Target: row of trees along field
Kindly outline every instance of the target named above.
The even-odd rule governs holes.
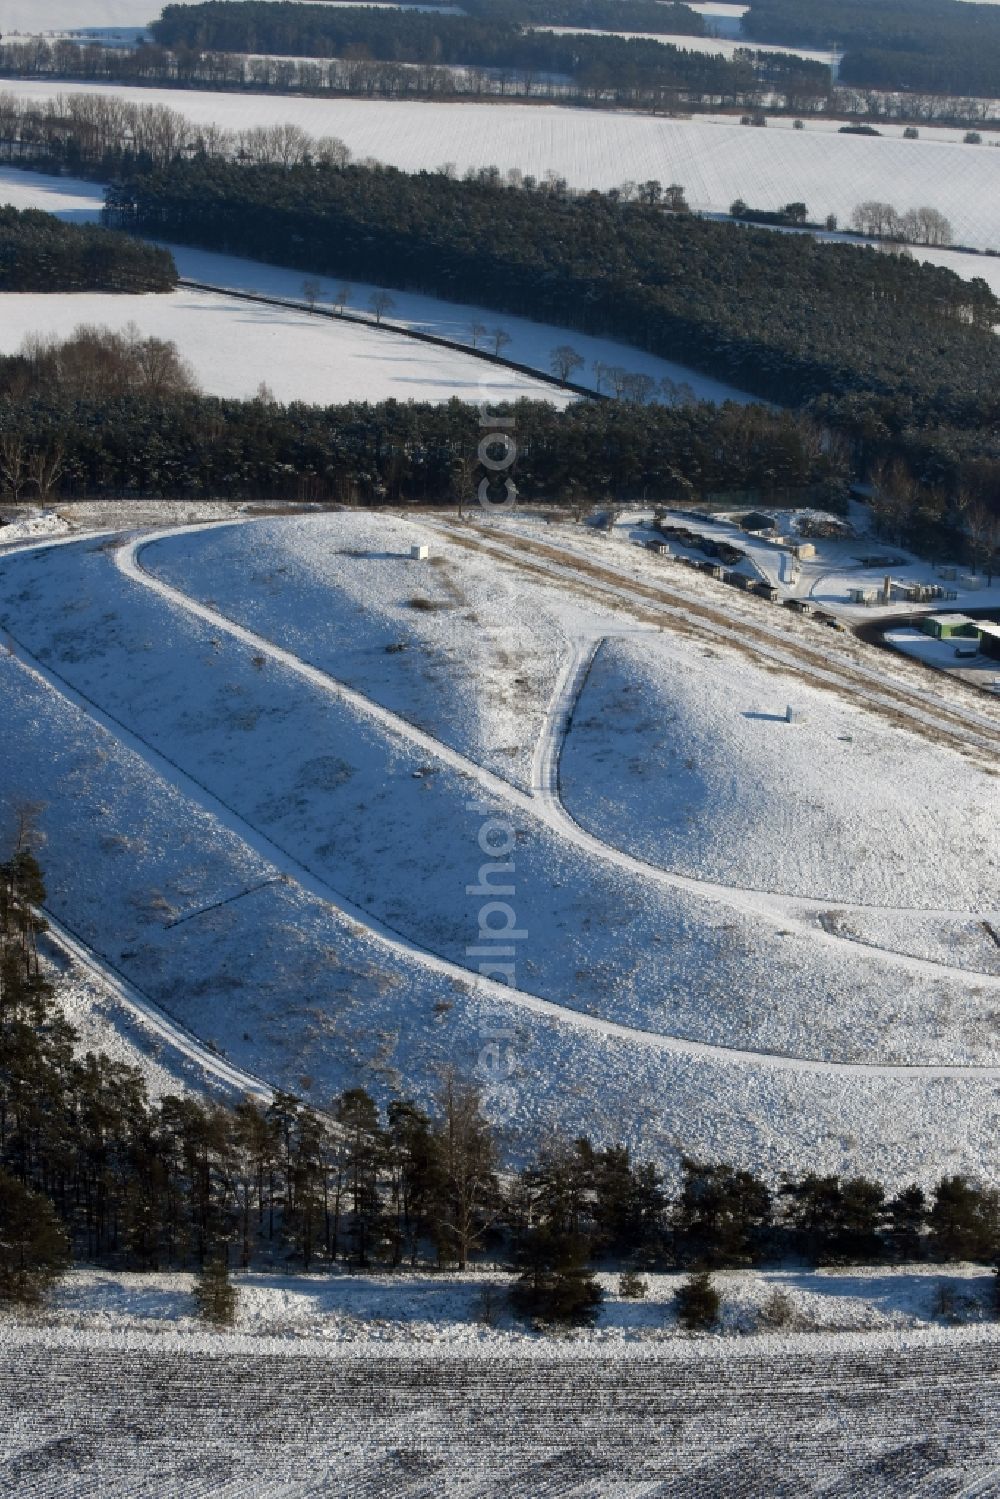
[[[363,1087],[351,1087],[320,1110],[287,1093],[231,1103],[190,1095],[150,1098],[141,1072],[98,1052],[82,1055],[38,954],[44,884],[27,815],[0,877],[0,1297],[29,1300],[41,1294],[73,1257],[145,1270],[233,1259],[243,1267],[283,1262],[306,1270],[336,1263],[393,1268],[430,1260],[464,1269],[480,1254],[502,1255],[522,1271],[516,1299],[526,1313],[574,1321],[591,1317],[601,1296],[588,1267],[603,1261],[640,1268],[745,1265],[797,1255],[821,1263],[900,1261],[924,1257],[992,1262],[1000,1246],[1000,1193],[957,1175],[944,1176],[930,1195],[914,1184],[891,1193],[877,1180],[789,1174],[776,1186],[727,1165],[682,1160],[680,1186],[670,1188],[658,1168],[620,1146],[553,1140],[520,1170],[505,1162],[476,1085],[452,1073],[444,1074],[429,1110],[401,1097],[379,1104]]]
[[[591,35],[571,38],[524,33],[520,49],[523,61],[516,66],[479,62],[458,67],[441,63],[432,47],[428,60],[418,63],[395,60],[396,53],[372,60],[367,44],[348,45],[340,58],[229,53],[179,45],[173,49],[146,44],[125,50],[60,39],[0,42],[0,76],[102,81],[142,86],[387,98],[518,97],[668,112],[706,107],[782,107],[794,113],[819,112],[829,103],[829,71],[814,63],[749,50],[729,59],[673,49],[657,42]],[[947,119],[955,117],[955,103],[943,108]]]
[[[660,202],[624,202],[618,194],[525,191],[490,170],[458,182],[445,171],[407,175],[392,168],[300,165],[287,170],[236,164],[206,156],[133,177],[107,193],[108,222],[143,233],[330,274],[404,287],[615,338],[730,382],[764,399],[813,411],[870,450],[902,442],[915,430],[947,461],[963,450],[995,456],[1000,414],[1000,345],[991,329],[1000,319],[1000,305],[985,282],[872,249],[832,244],[665,211]]]
[[[249,402],[203,397],[173,344],[126,330],[81,327],[66,340],[31,338],[17,354],[0,357],[0,492],[16,500],[97,494],[325,501],[351,504],[472,503],[485,472],[474,458],[481,430],[479,408],[460,402],[355,404],[329,408],[279,404],[263,389]],[[516,486],[523,499],[562,507],[572,514],[629,500],[687,502],[752,489],[764,500],[845,508],[850,467],[848,444],[808,415],[759,406],[699,403],[680,394],[668,404],[650,403],[638,377],[611,400],[578,403],[561,412],[546,403],[522,402],[506,409],[517,431]],[[873,463],[875,519],[885,537],[938,557],[978,562],[995,547],[1000,514],[1000,463],[978,456],[950,460],[935,482],[920,481],[940,460],[940,450],[925,450],[918,433],[911,451]]]
[[[199,4],[168,4],[149,29],[157,40],[170,47],[181,43],[232,51],[249,50],[295,53],[301,38],[320,46],[329,34],[329,16],[310,14],[306,4],[276,3],[272,0],[243,0],[239,14],[227,13],[226,0],[208,0]],[[466,0],[461,9],[464,14],[492,24],[571,27],[585,29],[701,36],[707,34],[703,17],[687,5],[656,0]],[[242,43],[252,38],[255,46],[247,48]]]
[[[481,434],[480,408],[463,402],[354,404],[331,408],[279,404],[264,391],[252,401],[225,400],[190,394],[183,363],[156,346],[135,348],[128,336],[85,329],[60,352],[46,343],[0,361],[0,491],[18,500],[102,494],[332,501],[351,504],[472,502],[483,473],[475,457]],[[521,497],[571,507],[641,496],[645,489],[658,499],[691,500],[702,494],[758,488],[764,493],[807,490],[815,501],[838,509],[846,492],[844,454],[810,421],[758,407],[694,405],[668,406],[608,401],[579,403],[560,413],[547,403],[520,402],[505,409],[517,430],[516,484]]]
[[[941,94],[995,97],[1000,73],[1000,11],[992,4],[969,4],[962,0],[865,0],[812,0],[805,6],[798,0],[753,0],[743,23],[744,33],[755,41],[824,47],[834,42],[845,52],[838,74],[844,84],[868,85],[887,90],[923,91]]]
[[[247,0],[235,7],[224,2],[170,7],[150,29],[157,45],[174,53],[268,54],[302,58],[363,58],[398,63],[472,66],[554,77],[594,90],[674,90],[691,97],[733,100],[766,94],[797,100],[802,108],[830,92],[830,69],[820,63],[778,53],[746,51],[734,58],[688,50],[649,39],[590,34],[560,35],[530,28],[519,13],[520,0],[480,0],[460,15],[358,6],[326,7]],[[665,24],[660,4],[647,7],[658,15],[657,31]]]
[[[91,225],[69,225],[46,213],[0,206],[0,292],[71,292],[166,293],[177,285],[177,273],[170,253],[121,233]]]
[[[693,73],[684,88],[664,81],[661,73],[636,60],[650,55],[635,48],[617,54],[614,67],[592,61],[572,78],[533,70],[403,63],[353,56],[334,59],[231,53],[182,46],[170,49],[150,43],[122,50],[65,38],[8,39],[0,41],[0,76],[110,82],[138,86],[380,98],[524,98],[682,114],[706,109],[737,108],[798,115],[835,114],[867,121],[897,121],[972,127],[990,125],[993,105],[989,99],[929,92],[889,92],[873,87],[835,87],[828,70],[747,48],[731,58],[725,72],[711,72],[712,93],[698,94]]]

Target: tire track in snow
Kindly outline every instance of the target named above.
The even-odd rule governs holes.
[[[234,1065],[207,1045],[142,992],[107,958],[74,933],[45,908],[40,908],[47,924],[46,937],[78,966],[97,978],[102,985],[111,987],[128,1010],[151,1032],[200,1069],[226,1086],[269,1103],[274,1095],[274,1088],[258,1076]]]

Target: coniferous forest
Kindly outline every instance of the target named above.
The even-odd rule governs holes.
[[[280,404],[264,395],[248,402],[187,394],[183,380],[152,385],[138,376],[122,391],[121,374],[136,366],[121,363],[119,346],[111,366],[53,355],[58,378],[40,390],[25,354],[0,361],[0,476],[14,498],[39,498],[37,486],[30,485],[28,455],[58,455],[51,487],[40,496],[134,495],[325,501],[353,504],[458,503],[475,495],[467,463],[481,436],[479,408],[465,403],[359,403],[331,408]],[[546,403],[521,402],[507,409],[518,430],[517,489],[525,500],[594,503],[641,494],[644,486],[678,500],[713,491],[817,486],[836,506],[845,490],[842,455],[825,451],[820,433],[808,421],[754,407],[672,406],[581,402],[560,413]],[[140,347],[136,363],[157,365]]]
[[[968,4],[961,0],[881,0],[874,5],[865,0],[810,0],[806,6],[798,0],[754,0],[742,26],[748,37],[760,42],[793,44],[824,48],[836,43],[845,53],[839,71],[840,82],[886,89],[988,97],[995,95],[1000,71],[1000,13],[993,4]]]
[[[44,212],[0,206],[0,292],[77,292],[164,293],[175,289],[178,275],[170,253],[121,233],[91,225],[69,225]]]
[[[783,94],[820,97],[827,92],[831,76],[826,65],[778,53],[746,53],[735,59],[692,51],[647,39],[596,34],[600,26],[670,33],[676,12],[679,32],[703,33],[702,19],[685,8],[637,2],[625,16],[625,5],[596,5],[593,0],[476,0],[459,15],[359,6],[327,6],[247,0],[237,6],[210,0],[206,4],[168,6],[150,29],[156,43],[175,52],[255,53],[302,58],[362,58],[397,63],[471,66],[556,76],[590,89],[617,87],[673,89],[696,95],[734,97],[764,86]],[[537,24],[596,28],[593,35],[559,35],[531,28]]]
[[[722,379],[761,398],[806,411],[843,431],[867,461],[890,452],[922,451],[926,479],[943,478],[962,457],[994,461],[1000,413],[1000,348],[991,327],[1000,320],[1000,306],[986,284],[892,254],[715,222],[663,208],[659,184],[650,184],[647,201],[624,202],[617,193],[578,195],[508,185],[497,171],[459,182],[442,172],[407,175],[392,168],[302,164],[288,169],[239,165],[204,157],[135,176],[108,194],[108,221],[149,235],[436,295],[616,338]]]
[[[168,4],[149,30],[161,45],[191,44],[228,51],[247,50],[244,44],[251,36],[261,50],[304,55],[326,55],[332,38],[341,39],[342,27],[359,25],[366,18],[358,13],[372,8],[340,6],[336,11],[312,8],[307,4],[269,0],[243,0],[237,13],[222,0],[205,0],[195,4]],[[461,8],[464,15],[498,26],[556,26],[598,30],[650,32],[668,35],[706,35],[704,18],[685,4],[646,0],[468,0]],[[434,26],[453,18],[427,12]],[[405,23],[414,17],[398,17]]]

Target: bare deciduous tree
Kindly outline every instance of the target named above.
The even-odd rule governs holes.
[[[65,445],[61,439],[55,439],[49,444],[33,449],[30,455],[28,466],[30,480],[36,485],[39,498],[45,499],[54,491],[65,469]]]
[[[15,503],[19,501],[24,488],[29,481],[27,444],[21,434],[2,432],[0,436],[0,482],[4,491],[8,493]]]
[[[623,399],[633,404],[645,404],[651,397],[656,383],[650,375],[642,373],[627,373],[624,378],[622,384],[622,395]]]
[[[437,1100],[441,1117],[435,1133],[436,1154],[442,1185],[439,1213],[436,1225],[438,1240],[444,1257],[455,1261],[461,1271],[466,1268],[470,1254],[480,1246],[497,1213],[497,1149],[491,1128],[483,1113],[479,1090],[449,1070],[444,1076]]]
[[[376,324],[380,324],[384,315],[395,307],[395,301],[389,292],[383,289],[379,289],[372,293],[369,299],[369,306],[375,318]]]
[[[550,359],[550,367],[557,378],[563,381],[569,381],[573,373],[582,367],[584,363],[583,357],[570,345],[561,345],[553,348]]]

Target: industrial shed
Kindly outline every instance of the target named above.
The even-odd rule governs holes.
[[[979,633],[979,626],[968,616],[958,613],[928,615],[921,622],[920,627],[923,633],[941,640],[975,638]]]
[[[977,626],[979,633],[979,646],[982,654],[996,660],[1000,660],[1000,624],[987,621],[980,621]]]

